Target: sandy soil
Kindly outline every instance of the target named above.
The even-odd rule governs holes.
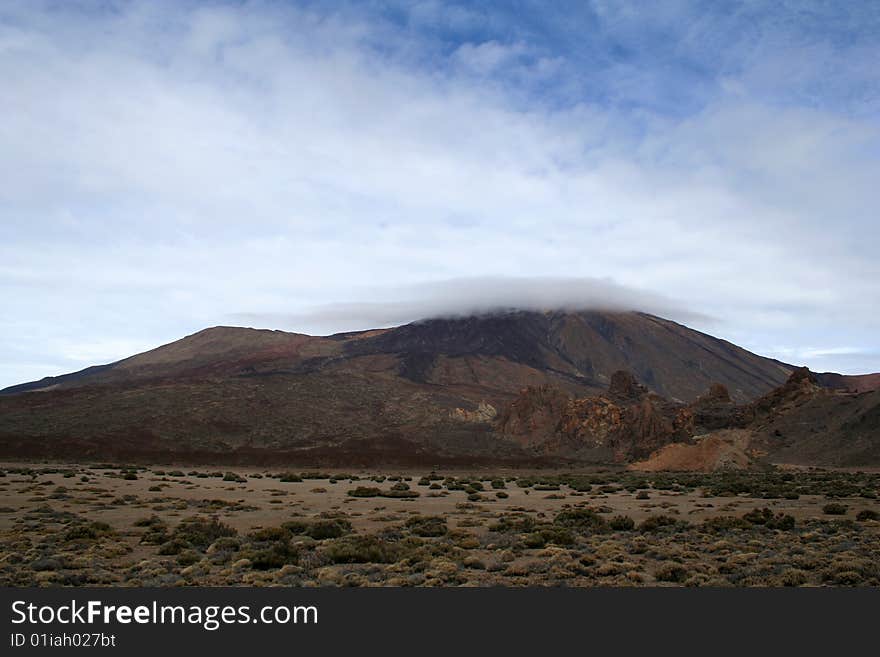
[[[409,569],[400,567],[400,559],[381,566],[397,574],[376,579],[377,584],[427,583],[518,584],[560,583],[557,577],[541,577],[540,572],[517,575],[516,565],[547,557],[547,550],[566,550],[574,561],[590,553],[589,579],[575,567],[566,583],[581,585],[600,583],[658,583],[653,570],[670,561],[690,543],[707,540],[704,529],[695,542],[688,533],[712,517],[740,518],[752,510],[768,508],[774,516],[789,515],[796,521],[799,541],[805,531],[827,533],[825,526],[836,521],[834,535],[852,531],[854,536],[838,537],[844,542],[859,538],[858,558],[880,560],[880,523],[852,521],[862,511],[880,512],[880,501],[859,495],[833,499],[846,508],[843,518],[832,517],[822,509],[830,501],[826,494],[803,494],[794,499],[766,499],[748,494],[713,496],[702,488],[645,489],[640,495],[612,483],[625,473],[605,473],[612,486],[593,485],[587,493],[563,484],[556,490],[540,490],[541,486],[522,487],[513,479],[525,473],[440,473],[433,490],[421,477],[429,473],[400,473],[401,481],[374,481],[377,472],[348,472],[346,478],[281,482],[271,470],[240,467],[231,474],[246,481],[224,481],[221,470],[168,467],[142,468],[127,477],[122,469],[82,465],[1,463],[5,476],[0,479],[0,580],[7,584],[160,584],[212,583],[333,584],[351,574],[359,584],[366,566],[322,563],[328,543],[290,538],[299,556],[269,573],[233,569],[234,555],[225,563],[209,560],[209,550],[183,548],[188,557],[159,554],[160,545],[144,543],[146,529],[135,522],[155,515],[172,539],[174,527],[185,517],[215,518],[241,537],[297,519],[339,518],[350,524],[351,536],[381,536],[387,543],[407,539],[406,523],[411,517],[436,516],[445,521],[444,536],[416,539],[419,558]],[[618,532],[575,530],[573,544],[558,538],[530,543],[530,537],[547,529],[561,511],[590,508],[606,520],[620,515],[631,519],[636,528]],[[659,551],[652,563],[626,556],[627,571],[612,568],[604,581],[595,555],[599,546],[617,541],[622,554],[646,541]],[[762,534],[749,535],[750,530],[735,530],[743,550],[730,550],[730,559],[757,550],[755,543],[765,541],[760,550],[784,554],[787,537],[761,527]],[[415,498],[353,497],[348,493],[360,485],[388,490],[394,482],[418,493]],[[638,529],[643,522],[659,514],[682,522],[677,534],[652,535]],[[63,542],[71,527],[97,522],[110,526],[94,537]],[[509,516],[545,525],[500,534],[492,523]],[[448,542],[454,578],[428,577],[432,563],[443,556]],[[482,481],[482,491],[448,490],[441,477]],[[501,499],[489,482],[506,478]],[[303,566],[303,555],[315,562],[316,570]],[[703,579],[725,572],[716,565]],[[480,560],[482,567],[468,568],[467,559]],[[22,564],[30,564],[31,570],[22,576]],[[811,576],[804,581],[799,583],[822,583]],[[828,564],[833,560],[832,547],[828,545]],[[871,581],[871,568],[861,579]],[[731,538],[710,536],[714,542]],[[287,581],[277,575],[286,569]]]

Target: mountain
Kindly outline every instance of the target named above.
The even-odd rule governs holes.
[[[853,392],[865,392],[880,389],[880,373],[857,375],[845,375],[834,373],[819,373],[814,375],[818,382],[822,387]]]
[[[605,393],[618,370],[630,371],[661,412],[696,400],[713,384],[722,384],[734,403],[746,404],[784,383],[794,368],[668,320],[642,313],[513,311],[479,316],[427,320],[398,327],[320,337],[277,331],[216,327],[118,362],[8,388],[0,393],[0,456],[271,462],[338,463],[396,462],[469,464],[554,460],[576,449],[537,447],[498,428],[499,423],[524,390],[544,388],[560,404]],[[625,459],[642,455],[647,446],[636,436],[622,453]],[[647,408],[641,420],[646,428],[658,419]]]
[[[794,370],[785,383],[752,402],[737,404],[722,385],[715,383],[705,395],[687,404],[668,400],[639,384],[629,372],[615,372],[607,392],[576,399],[546,386],[526,389],[500,414],[495,427],[500,434],[535,452],[578,461],[610,461],[633,464],[634,468],[644,470],[672,469],[705,471],[758,467],[769,462],[806,465],[859,466],[880,464],[880,390],[859,392],[830,389],[820,385],[820,379],[804,367]]]
[[[755,417],[750,426],[754,433],[756,445],[780,462],[809,465],[851,466],[880,465],[880,389],[862,391],[825,388],[822,375],[814,375],[804,368],[794,372],[786,384],[752,403]]]
[[[349,368],[393,370],[403,380],[419,384],[483,387],[491,394],[519,392],[522,383],[544,380],[578,391],[603,391],[615,370],[628,370],[657,393],[681,400],[694,399],[715,381],[726,385],[737,400],[751,399],[782,383],[793,368],[671,321],[641,313],[591,312],[571,313],[512,312],[451,319],[432,319],[393,328],[318,337],[286,332],[227,327],[215,327],[121,361],[1,390],[0,394],[42,390],[68,389],[88,385],[129,385],[160,380],[273,375],[296,375]]]

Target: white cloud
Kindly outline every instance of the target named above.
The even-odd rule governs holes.
[[[371,300],[357,302],[322,304],[294,314],[241,313],[233,315],[234,319],[263,326],[281,326],[297,330],[329,333],[368,327],[388,327],[430,318],[477,315],[513,309],[538,311],[555,310],[576,311],[580,310],[641,311],[685,321],[712,322],[711,318],[688,311],[679,304],[660,295],[622,286],[608,279],[498,277],[486,277],[455,279],[390,288],[379,288],[361,291],[362,296]]]
[[[481,39],[459,45],[445,66],[420,66],[422,42],[403,29],[359,15],[327,15],[261,4],[187,9],[176,3],[136,3],[111,14],[50,10],[28,3],[6,10],[12,19],[0,22],[0,219],[0,284],[5,309],[0,324],[0,385],[17,383],[46,370],[26,363],[58,362],[62,371],[75,361],[70,355],[116,359],[120,345],[155,345],[227,319],[231,313],[306,319],[322,306],[351,329],[356,309],[365,324],[388,316],[385,304],[416,289],[439,289],[440,307],[462,290],[442,292],[443,281],[459,279],[612,279],[622,289],[641,289],[645,303],[671,297],[688,310],[723,319],[712,331],[761,352],[774,345],[875,344],[880,322],[880,272],[874,186],[880,177],[880,130],[870,117],[826,107],[771,102],[762,93],[780,63],[730,71],[706,106],[678,117],[621,110],[594,102],[556,103],[512,87],[498,72],[525,55],[525,67],[556,66],[564,56],[533,55],[527,42]],[[472,30],[474,15],[425,2],[410,20]],[[533,289],[488,285],[469,304],[535,304]],[[410,301],[397,314],[402,320],[438,307]],[[852,359],[823,355],[830,368],[860,369]]]

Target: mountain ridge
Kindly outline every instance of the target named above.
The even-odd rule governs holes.
[[[625,460],[643,456],[678,431],[661,428],[676,420],[670,413],[701,399],[712,386],[722,386],[731,404],[748,404],[786,383],[795,368],[674,322],[642,313],[587,311],[575,313],[518,311],[491,315],[426,320],[398,327],[324,336],[234,327],[214,327],[115,363],[7,389],[0,397],[0,455],[137,458],[215,458],[315,460],[347,459],[356,462],[419,461],[436,462],[559,462],[580,449],[569,438],[560,443],[517,439],[498,429],[500,420],[525,389],[545,387],[557,391],[547,397],[551,404],[570,405],[572,427],[605,406],[586,400],[611,394],[611,405],[625,386],[617,373],[626,370],[653,401],[639,408],[624,403],[626,433],[605,456]],[[727,407],[711,405],[721,426],[727,421]],[[588,456],[599,459],[601,449]]]
[[[181,375],[240,374],[264,372],[274,366],[283,370],[310,360],[313,365],[340,357],[344,359],[392,354],[401,355],[401,375],[416,382],[427,383],[436,358],[497,357],[535,369],[543,369],[597,390],[604,388],[611,373],[619,369],[633,370],[639,378],[662,394],[684,398],[698,396],[711,382],[718,366],[730,368],[730,374],[719,381],[730,387],[735,398],[750,398],[782,382],[794,366],[747,352],[732,343],[646,313],[586,311],[580,313],[517,311],[471,316],[422,320],[397,327],[318,336],[274,330],[222,326],[207,328],[160,347],[112,363],[2,389],[0,395],[54,387],[121,382],[126,376],[132,379]],[[658,375],[656,363],[661,348],[679,355],[690,348],[692,382],[671,382],[669,371]],[[700,368],[713,369],[713,375],[701,375]],[[715,361],[707,365],[698,361],[701,357]],[[224,344],[222,349],[214,348],[218,342]]]

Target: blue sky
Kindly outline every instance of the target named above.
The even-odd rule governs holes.
[[[761,353],[821,370],[880,371],[880,269],[876,187],[880,169],[880,4],[865,2],[456,3],[350,2],[6,2],[0,2],[0,295],[0,386],[108,362],[217,324],[239,324],[320,333],[398,323],[429,314],[469,311],[499,304],[637,307],[673,317]]]

